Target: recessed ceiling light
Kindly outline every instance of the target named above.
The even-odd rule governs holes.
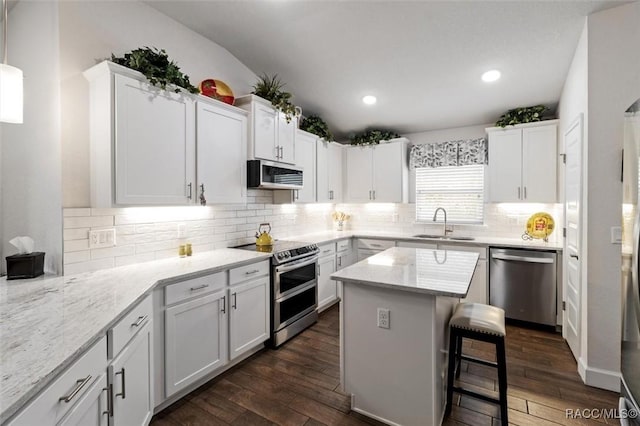
[[[371,95],[367,95],[362,98],[363,103],[367,104],[368,105],[372,105],[376,103],[377,102],[377,98],[376,97]]]
[[[492,70],[485,72],[481,77],[484,82],[493,82],[497,80],[501,77],[501,75],[500,71],[496,70]]]

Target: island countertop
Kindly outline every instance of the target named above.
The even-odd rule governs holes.
[[[437,296],[466,297],[479,257],[477,253],[456,251],[413,248],[393,247],[334,273],[330,276],[334,280],[369,285],[397,290],[430,294]]]

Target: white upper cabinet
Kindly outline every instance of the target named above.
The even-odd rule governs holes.
[[[343,181],[344,153],[345,147],[341,144],[319,140],[316,146],[316,153],[317,201],[320,202],[342,202],[343,196]]]
[[[207,203],[244,203],[246,199],[246,170],[247,118],[245,112],[217,102],[197,101],[197,125],[196,129],[197,145],[197,204],[200,200],[204,190],[204,198]]]
[[[408,202],[408,173],[407,140],[397,142],[363,147],[351,147],[347,149],[346,167],[347,171],[346,202],[378,202],[399,203]]]
[[[499,128],[492,128],[486,129],[489,137],[489,165],[488,169],[489,195],[489,202],[529,202],[552,203],[557,202],[556,189],[557,145],[557,120],[512,126],[505,129]]]
[[[249,130],[248,159],[260,159],[292,164],[296,162],[295,144],[297,121],[296,116],[287,122],[285,115],[274,108],[270,102],[254,95],[247,95],[236,99],[236,105],[249,112]]]
[[[318,137],[310,133],[298,129],[295,139],[296,166],[303,168],[303,188],[299,190],[278,190],[274,191],[274,203],[311,203],[316,202],[316,146],[318,143]]]

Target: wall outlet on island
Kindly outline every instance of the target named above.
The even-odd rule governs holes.
[[[378,308],[377,311],[377,326],[380,328],[390,329],[390,313],[389,309],[382,308]]]

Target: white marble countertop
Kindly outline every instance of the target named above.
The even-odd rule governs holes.
[[[347,284],[352,283],[364,284],[398,290],[429,294],[437,296],[466,297],[479,257],[478,253],[456,251],[393,247],[334,273],[331,278]]]
[[[291,237],[283,238],[283,240],[301,241],[318,244],[331,242],[354,237],[357,238],[370,238],[396,240],[419,242],[440,243],[450,245],[467,245],[501,247],[513,247],[530,249],[545,250],[562,251],[563,247],[562,241],[558,241],[552,240],[548,242],[541,240],[522,240],[522,238],[509,238],[485,236],[474,236],[474,240],[429,239],[413,237],[414,233],[390,232],[355,230],[348,231],[328,231],[305,234]]]
[[[167,259],[71,276],[45,276],[29,280],[12,280],[0,279],[0,423],[5,421],[104,334],[130,308],[156,287],[269,258],[271,254],[232,249],[220,249],[214,251],[197,254],[192,257]]]

